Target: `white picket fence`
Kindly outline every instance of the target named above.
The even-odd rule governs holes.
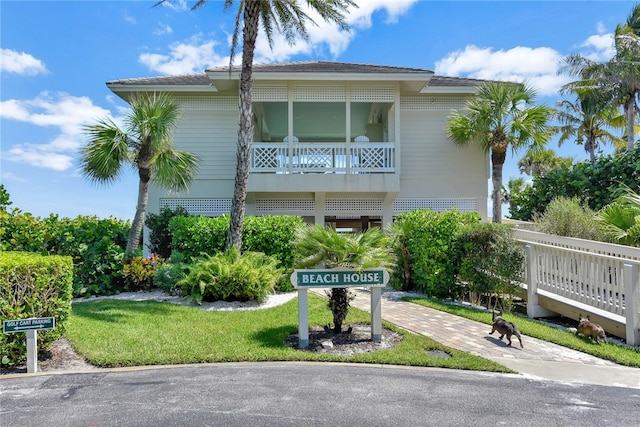
[[[515,238],[526,246],[525,287],[527,291],[527,310],[529,317],[539,317],[545,310],[539,305],[538,297],[542,296],[565,303],[625,325],[627,344],[640,345],[640,248],[552,235],[516,228]]]

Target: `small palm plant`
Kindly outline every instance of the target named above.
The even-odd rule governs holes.
[[[640,195],[628,187],[624,188],[625,193],[613,203],[606,206],[597,214],[596,218],[602,222],[606,230],[616,242],[625,245],[640,247]]]
[[[371,268],[390,267],[393,263],[393,259],[388,238],[379,228],[372,228],[363,233],[346,234],[338,233],[334,228],[316,225],[301,228],[297,231],[294,244],[295,248],[295,268],[302,268],[348,268],[360,271]],[[343,323],[348,313],[349,305],[354,296],[345,288],[332,288],[328,294],[329,298],[328,307],[332,312],[334,324],[333,333],[341,333]]]

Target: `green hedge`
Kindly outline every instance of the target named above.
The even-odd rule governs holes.
[[[391,279],[392,286],[406,290],[416,290],[438,298],[454,298],[459,290],[457,283],[457,266],[455,238],[463,225],[480,222],[480,217],[476,212],[464,213],[454,210],[443,212],[437,212],[430,210],[420,209],[399,214],[391,229],[394,245],[394,249],[398,262]]]
[[[242,251],[262,252],[267,255],[275,256],[284,268],[293,268],[294,254],[292,242],[295,235],[295,230],[305,224],[302,218],[298,216],[246,216],[243,226],[243,240]],[[186,216],[176,216],[170,220],[169,227],[172,238],[171,246],[173,258],[173,251],[179,252],[182,257],[191,258],[198,258],[203,254],[212,255],[224,251],[230,216],[225,215],[220,217]]]
[[[0,252],[0,321],[23,319],[34,317],[55,317],[56,325],[54,330],[38,333],[38,348],[45,352],[50,343],[59,338],[64,330],[65,323],[71,312],[73,269],[72,259],[67,256],[44,256],[37,254],[22,252]],[[26,359],[26,334],[22,333],[0,334],[0,361],[2,366],[14,366],[24,363]]]
[[[119,292],[123,286],[122,275],[122,265],[130,227],[130,222],[114,218],[102,219],[95,216],[79,216],[73,219],[61,218],[54,214],[42,219],[17,209],[9,211],[0,211],[0,250],[9,251],[23,251],[43,254],[71,256],[74,264],[74,296],[113,294]]]

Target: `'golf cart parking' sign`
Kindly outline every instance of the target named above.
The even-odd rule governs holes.
[[[291,277],[291,282],[296,289],[305,288],[323,288],[346,287],[360,287],[383,286],[389,281],[388,272],[384,269],[372,269],[360,271],[348,270],[326,269],[316,269],[314,270],[295,270]]]
[[[54,317],[46,317],[42,318],[34,318],[14,320],[7,320],[3,321],[3,331],[5,334],[10,333],[23,332],[31,330],[49,330],[55,328],[55,321]]]

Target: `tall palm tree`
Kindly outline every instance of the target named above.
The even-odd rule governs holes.
[[[350,30],[344,18],[349,7],[357,7],[354,0],[238,0],[239,5],[235,18],[235,24],[231,47],[230,66],[233,62],[242,28],[242,57],[240,77],[240,124],[238,134],[237,160],[234,193],[231,209],[230,225],[226,243],[227,248],[234,246],[240,250],[242,243],[242,230],[245,213],[245,207],[251,148],[254,131],[252,116],[253,61],[256,42],[260,28],[264,32],[271,48],[273,45],[273,34],[274,28],[281,33],[290,44],[295,43],[296,37],[308,38],[307,22],[315,23],[303,9],[303,3],[311,10],[315,11],[324,21],[336,23],[342,30]],[[225,0],[223,9],[228,10],[234,7],[234,0]],[[205,4],[208,0],[198,0],[191,9],[196,9]]]
[[[637,103],[640,96],[640,4],[636,4],[633,8],[625,24],[619,24],[616,28],[614,35],[614,42],[615,54],[608,62],[600,63],[589,59],[577,54],[568,55],[564,60],[564,65],[560,71],[568,71],[570,75],[576,76],[580,79],[564,86],[563,90],[570,90],[578,93],[587,91],[599,103],[605,103],[614,109],[622,105],[626,119],[627,150],[631,150],[635,142],[635,122],[638,112],[638,107]]]
[[[388,238],[379,228],[371,228],[363,233],[349,234],[340,234],[332,227],[317,224],[297,230],[294,242],[296,268],[317,268],[323,265],[327,268],[337,268],[341,267],[359,270],[381,267],[390,267],[393,261]],[[335,333],[340,333],[349,308],[350,296],[348,288],[332,288],[329,297],[328,306],[331,310],[333,315]]]
[[[449,117],[446,129],[449,137],[453,142],[463,145],[474,143],[480,144],[483,150],[491,154],[492,184],[493,222],[500,223],[502,216],[502,171],[509,146],[515,152],[523,148],[536,149],[543,147],[551,136],[547,122],[552,110],[545,106],[533,106],[536,93],[534,89],[525,84],[497,82],[489,82],[480,86],[477,93],[468,99],[465,110],[453,112]]]
[[[595,153],[601,144],[611,144],[619,149],[626,146],[625,141],[620,137],[610,132],[607,128],[624,128],[625,122],[625,116],[621,114],[618,108],[604,105],[599,108],[595,103],[589,101],[590,97],[578,95],[576,101],[562,100],[557,102],[557,108],[554,114],[560,125],[553,127],[553,131],[559,133],[560,137],[558,142],[559,146],[569,139],[574,140],[578,145],[582,145],[590,157],[591,162],[595,162]]]
[[[147,206],[149,186],[151,181],[171,190],[179,191],[187,189],[197,170],[199,160],[195,154],[174,150],[172,132],[180,117],[180,110],[177,104],[169,94],[144,92],[133,96],[129,101],[132,110],[124,118],[124,129],[119,128],[110,118],[101,119],[84,127],[89,142],[81,150],[80,161],[83,173],[90,181],[107,184],[116,180],[121,173],[123,165],[128,164],[137,170],[139,178],[138,195],[135,214],[130,233],[126,251],[131,252],[138,248]]]

